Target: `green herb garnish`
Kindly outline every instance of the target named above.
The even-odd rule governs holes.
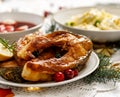
[[[97,27],[100,23],[101,21],[100,20],[96,20],[94,24],[94,26],[96,26]]]
[[[33,55],[36,57],[38,57],[40,54],[39,50],[37,50],[33,52]]]
[[[106,56],[101,54],[98,54],[100,61],[99,67],[91,74],[88,76],[84,78],[84,81],[88,83],[97,82],[104,82],[104,83],[111,80],[115,81],[120,80],[120,72],[119,72],[114,68],[109,68],[111,65],[109,57]]]
[[[60,58],[61,56],[62,55],[58,52],[56,52],[55,56],[56,58]]]
[[[74,26],[76,24],[73,22],[66,22],[65,25],[70,26]]]
[[[0,38],[0,43],[3,44],[4,47],[10,49],[8,50],[12,52],[14,48],[15,43],[12,43],[10,46],[7,40]]]

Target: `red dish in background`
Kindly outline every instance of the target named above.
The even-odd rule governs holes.
[[[11,23],[10,21],[6,22],[2,21],[4,22],[0,22],[0,33],[6,33],[10,32],[21,31],[26,30],[37,25],[34,24],[29,22],[19,21],[17,21],[11,20]]]

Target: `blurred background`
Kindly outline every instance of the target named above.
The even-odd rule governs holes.
[[[120,1],[120,0],[0,0],[0,12],[7,11],[20,11],[29,12],[36,13],[40,15],[43,15],[45,11],[52,12],[52,13],[58,11],[59,9],[66,8],[70,8],[79,7],[86,6],[101,5],[105,6],[112,5],[118,7],[119,7]]]

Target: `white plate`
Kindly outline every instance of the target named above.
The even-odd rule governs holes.
[[[75,77],[69,80],[67,80],[60,82],[50,82],[38,83],[34,84],[36,83],[32,84],[20,83],[11,82],[6,80],[1,77],[0,78],[0,84],[8,85],[12,86],[21,87],[49,87],[61,85],[76,81],[77,80],[81,79],[92,73],[95,69],[96,70],[99,64],[99,59],[97,55],[93,52],[92,53],[87,63],[85,68],[81,71],[79,72],[78,76]]]
[[[58,24],[59,24],[59,26],[66,30],[70,31],[74,33],[86,35],[87,36],[94,41],[103,42],[111,41],[115,41],[120,40],[120,30],[102,30],[98,31],[89,29],[90,30],[88,30],[77,28],[70,27],[65,25],[65,23],[69,20],[70,20],[71,17],[79,14],[82,14],[87,11],[91,9],[92,8],[103,9],[107,12],[111,13],[112,14],[116,14],[114,15],[120,16],[120,8],[118,8],[114,6],[115,7],[109,6],[94,6],[90,7],[85,7],[73,8],[60,11],[54,14],[53,17],[54,21]]]

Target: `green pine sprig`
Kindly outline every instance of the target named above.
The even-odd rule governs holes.
[[[98,82],[102,82],[106,83],[106,82],[111,80],[114,81],[120,80],[120,71],[116,70],[114,67],[110,67],[111,63],[110,62],[110,58],[104,55],[100,54],[98,54],[100,61],[99,66],[93,73],[88,76],[84,78],[84,81],[87,83]]]
[[[4,39],[0,38],[0,43],[3,44],[4,47],[9,49],[9,51],[13,52],[15,43],[12,43],[11,45],[8,43],[10,42]]]

